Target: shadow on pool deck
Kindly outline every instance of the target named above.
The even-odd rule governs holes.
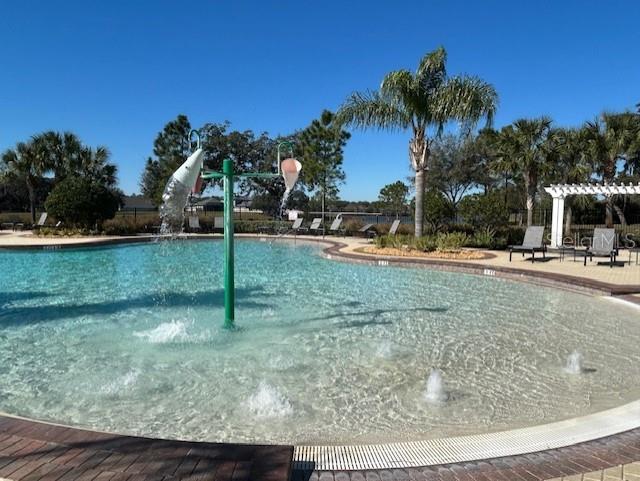
[[[128,481],[139,480],[191,480],[284,481],[289,479],[293,450],[292,446],[271,446],[189,442],[153,439],[93,432],[0,416],[0,477],[15,480],[58,480],[63,479]]]

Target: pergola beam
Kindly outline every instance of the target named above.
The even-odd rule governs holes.
[[[565,198],[572,195],[603,195],[609,197],[613,195],[636,195],[640,194],[640,183],[636,184],[631,183],[627,184],[617,184],[558,184],[545,187],[545,191],[551,195],[553,199],[552,222],[551,247],[556,248],[563,245],[564,210]]]

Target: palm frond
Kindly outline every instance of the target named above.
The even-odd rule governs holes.
[[[444,48],[441,46],[433,51],[426,54],[420,61],[416,74],[416,78],[423,92],[430,92],[436,90],[442,86],[446,80],[447,76],[446,67],[447,54]]]
[[[421,108],[421,90],[416,78],[412,73],[407,70],[397,70],[386,75],[381,84],[380,93],[384,98],[391,99],[396,105],[403,105],[404,109],[413,114],[418,113]]]
[[[432,98],[433,106],[433,121],[441,125],[451,120],[457,120],[468,128],[475,126],[480,119],[485,118],[487,126],[491,126],[498,104],[498,96],[493,86],[477,77],[465,76],[458,76],[449,78],[444,85],[434,93]]]
[[[371,92],[359,93],[358,92],[351,94],[337,112],[335,122],[339,125],[351,125],[360,128],[376,128],[388,130],[405,129],[411,125],[411,115],[402,105],[397,103],[391,98],[384,96],[379,92]]]

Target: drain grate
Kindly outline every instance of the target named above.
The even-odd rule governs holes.
[[[355,470],[416,467],[434,465],[475,461],[483,459],[518,455],[563,447],[612,435],[640,427],[640,400],[619,407],[578,418],[533,427],[494,433],[408,442],[366,445],[330,446],[298,446],[294,447],[293,468],[297,470]]]

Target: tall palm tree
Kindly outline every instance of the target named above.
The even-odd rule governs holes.
[[[502,128],[497,137],[495,168],[499,172],[509,171],[522,177],[525,189],[527,214],[527,226],[532,226],[536,195],[538,191],[540,179],[552,166],[558,151],[558,132],[551,127],[552,120],[546,116],[534,119],[519,119],[512,124]]]
[[[50,168],[49,160],[46,150],[44,150],[42,140],[40,136],[34,136],[30,141],[18,143],[14,149],[10,149],[4,152],[2,156],[2,160],[9,170],[14,173],[17,177],[24,179],[27,188],[29,199],[31,218],[34,224],[36,221],[36,195],[35,191],[37,182]]]
[[[616,114],[612,113],[604,113],[597,119],[587,123],[584,127],[584,134],[586,141],[587,151],[595,171],[606,185],[615,182],[618,171],[619,163],[622,162],[624,168],[631,166],[630,160],[638,157],[640,150],[640,119],[638,115],[630,112]],[[611,196],[606,199],[606,223],[608,227],[613,227],[614,198]]]
[[[337,122],[361,128],[368,128],[372,127],[391,130],[409,130],[413,133],[409,145],[409,159],[415,174],[415,234],[417,238],[423,234],[425,176],[428,169],[430,147],[434,137],[439,136],[448,122],[459,121],[469,129],[485,116],[489,125],[492,121],[497,105],[497,94],[493,86],[476,77],[468,76],[447,76],[446,67],[446,51],[441,47],[423,56],[415,74],[405,69],[391,72],[385,76],[379,90],[352,94],[341,107],[337,115]]]
[[[583,130],[571,128],[557,128],[557,134],[558,146],[556,162],[551,166],[551,170],[548,181],[551,183],[566,184],[584,183],[589,181],[592,172],[587,157],[586,152],[588,148]],[[564,231],[568,233],[571,231],[573,212],[573,207],[577,205],[587,206],[590,198],[583,196],[565,198],[565,226]]]

